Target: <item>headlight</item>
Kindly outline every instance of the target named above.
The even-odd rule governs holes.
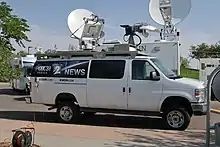
[[[205,93],[205,89],[195,89],[195,98],[196,98],[198,102],[204,102]]]

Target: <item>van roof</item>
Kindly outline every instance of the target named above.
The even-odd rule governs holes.
[[[107,56],[103,58],[95,58],[90,56],[86,57],[81,56],[83,57],[78,56],[80,57],[65,58],[55,58],[41,59],[37,61],[57,61],[72,60],[90,60],[94,59],[107,60],[111,60],[126,59],[147,59],[154,58],[156,57],[150,56],[135,56],[135,58],[131,58],[130,56]]]
[[[56,53],[40,54],[36,54],[38,60],[47,59],[51,59],[51,57],[54,61],[54,57],[56,60],[60,58],[62,59],[66,59],[87,58],[92,58],[90,59],[97,58],[112,58],[110,57],[119,58],[117,57],[123,58],[121,57],[126,58],[126,57],[135,58],[139,57],[138,58],[142,57],[143,58],[150,57],[149,54],[142,52],[135,50],[137,51],[129,51],[125,50],[115,51],[92,51],[87,50],[83,51],[57,51]]]

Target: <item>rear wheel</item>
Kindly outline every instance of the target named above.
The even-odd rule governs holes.
[[[79,115],[79,110],[75,104],[62,103],[58,105],[57,110],[57,115],[60,122],[67,123],[71,123],[77,121],[77,119]]]
[[[165,123],[168,128],[174,130],[183,130],[187,129],[188,126],[190,122],[191,118],[188,111],[186,109],[182,108],[171,108],[167,110],[166,109],[163,113],[163,116],[162,116]]]

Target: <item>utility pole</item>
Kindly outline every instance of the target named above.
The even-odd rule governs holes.
[[[28,46],[28,54],[30,54],[30,48],[34,48],[32,46]]]

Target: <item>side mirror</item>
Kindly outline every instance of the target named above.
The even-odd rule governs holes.
[[[153,71],[151,73],[150,71],[150,76],[151,80],[157,81],[160,80],[160,76],[157,75],[157,72]]]

